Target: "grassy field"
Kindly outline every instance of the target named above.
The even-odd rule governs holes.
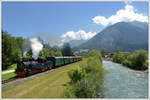
[[[2,80],[5,80],[13,77],[17,75],[13,72],[10,73],[6,74],[2,74]]]
[[[10,73],[4,74],[2,74],[2,80],[5,80],[13,77],[17,75],[13,72]],[[15,64],[11,65],[8,69],[1,71],[3,72],[16,69],[17,68],[17,64]]]
[[[64,88],[66,85],[70,80],[67,74],[69,70],[73,69],[73,68],[78,66],[78,63],[82,63],[82,61],[77,63],[76,63],[70,66],[62,68],[44,75],[43,75],[39,77],[37,77],[33,80],[27,81],[17,86],[9,87],[4,90],[3,88],[2,90],[2,98],[62,98],[63,96]]]
[[[12,65],[8,68],[7,69],[2,71],[3,72],[16,69],[17,68],[17,64],[14,64]]]

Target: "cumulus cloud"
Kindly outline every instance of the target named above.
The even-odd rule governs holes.
[[[61,37],[68,40],[81,40],[81,39],[85,40],[89,39],[95,35],[96,35],[96,32],[87,32],[87,34],[84,30],[80,30],[76,32],[72,31],[69,31],[62,35]]]
[[[148,22],[148,16],[145,16],[141,13],[137,13],[136,11],[138,10],[136,9],[131,5],[127,4],[124,8],[125,9],[121,9],[116,12],[116,14],[111,16],[107,18],[104,16],[95,16],[92,20],[94,21],[92,22],[100,25],[107,26],[109,24],[114,24],[118,22],[124,21],[126,22],[137,21],[144,22]]]
[[[91,38],[96,35],[96,32],[85,32],[84,30],[80,30],[76,32],[74,31],[69,31],[62,35],[61,36],[61,44],[60,44],[61,46],[64,42],[68,42],[72,40],[87,40]]]

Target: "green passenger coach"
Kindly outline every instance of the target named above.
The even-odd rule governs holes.
[[[55,67],[64,65],[68,64],[82,60],[81,59],[81,57],[79,56],[66,56],[62,57],[63,56],[59,57],[48,57],[47,59],[52,61],[54,65],[52,66],[56,66]]]
[[[64,61],[63,57],[49,57],[46,59],[53,61],[53,62],[54,65],[52,66],[56,66],[54,67],[64,65]]]

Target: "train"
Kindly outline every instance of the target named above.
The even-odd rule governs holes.
[[[23,77],[31,75],[36,73],[45,71],[54,69],[58,67],[62,67],[61,66],[69,64],[80,61],[81,59],[82,61],[82,57],[80,56],[65,56],[61,57],[62,56],[58,57],[51,57],[43,58],[39,58],[35,60],[33,58],[27,59],[23,58],[23,60],[21,62],[17,63],[17,67],[15,71],[15,73],[16,73],[18,77]]]

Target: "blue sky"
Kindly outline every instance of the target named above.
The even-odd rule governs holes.
[[[96,32],[96,33],[100,31],[104,28],[109,24],[113,24],[115,22],[109,21],[108,21],[110,16],[115,15],[117,11],[121,9],[125,9],[126,3],[124,2],[2,2],[2,29],[7,31],[14,36],[30,37],[36,35],[36,34],[45,32],[56,36],[61,36],[66,33],[71,31],[75,33],[79,31],[80,30],[87,32],[85,33],[92,32]],[[142,14],[144,14],[140,17],[143,18],[142,16],[148,16],[148,2],[132,2],[130,5],[134,7],[136,13]],[[103,16],[104,21],[107,20],[107,23],[96,22],[93,18],[97,17],[95,16]],[[99,17],[100,19],[98,20],[102,21],[101,17]],[[140,19],[138,20],[142,20],[144,19]]]

